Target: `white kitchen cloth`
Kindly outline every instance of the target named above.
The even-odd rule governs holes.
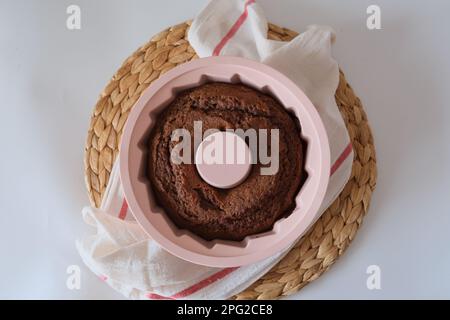
[[[339,68],[331,53],[331,45],[335,36],[329,27],[312,26],[289,42],[267,40],[267,21],[260,6],[253,0],[212,0],[192,23],[188,36],[190,43],[200,57],[215,55],[233,55],[260,61],[277,69],[289,77],[306,93],[317,109],[324,123],[330,143],[331,155],[330,181],[324,201],[321,207],[322,212],[327,208],[341,191],[350,177],[353,154],[352,148],[346,128],[336,104],[334,96],[339,80]],[[87,207],[82,210],[85,222],[96,229],[96,233],[77,241],[77,248],[85,264],[102,279],[115,289],[131,299],[226,299],[246,288],[269,270],[286,254],[287,250],[257,263],[237,268],[214,268],[197,265],[178,258],[165,251],[149,238],[133,218],[127,207],[119,177],[118,163],[115,163],[100,209]]]

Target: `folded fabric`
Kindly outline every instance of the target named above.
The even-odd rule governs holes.
[[[112,287],[127,297],[135,299],[226,299],[243,290],[267,272],[287,253],[289,248],[269,258],[254,264],[237,268],[214,268],[197,265],[183,260],[170,254],[149,238],[142,228],[135,222],[124,198],[118,170],[118,163],[115,163],[100,209],[85,207],[82,212],[85,222],[96,229],[96,233],[77,241],[77,248],[85,264]],[[192,23],[188,36],[191,45],[201,57],[216,55],[228,55],[239,56],[263,62],[284,73],[304,91],[316,107],[324,123],[330,143],[331,162],[329,186],[321,209],[322,213],[341,191],[350,177],[353,153],[346,127],[335,102],[334,96],[339,80],[339,68],[331,53],[331,46],[335,35],[329,27],[312,26],[289,42],[267,40],[268,24],[260,6],[253,0],[212,0]]]

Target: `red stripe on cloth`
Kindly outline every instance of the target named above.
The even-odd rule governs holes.
[[[120,219],[124,220],[126,217],[128,209],[128,205],[126,200],[124,197],[121,208],[119,212],[119,216],[118,214],[119,219]]]
[[[352,149],[352,146],[351,141],[346,147],[338,158],[332,166],[330,170],[330,176],[332,176],[339,168],[342,164],[347,158],[351,153]]]
[[[176,294],[171,296],[172,299],[179,299],[193,294],[219,280],[225,277],[231,273],[238,269],[238,267],[234,267],[232,268],[226,268],[195,284],[188,288],[183,290]]]
[[[150,299],[157,300],[174,300],[173,298],[167,297],[154,293],[149,293],[145,295],[147,296],[146,297]]]
[[[230,39],[234,36],[241,26],[245,21],[248,15],[248,6],[256,2],[254,1],[256,0],[248,0],[245,4],[243,13],[242,13],[233,25],[228,32],[217,45],[213,51],[213,56],[218,56],[223,48]]]
[[[107,281],[108,279],[109,278],[105,275],[100,275],[98,276],[101,281]]]

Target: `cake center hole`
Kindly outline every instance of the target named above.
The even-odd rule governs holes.
[[[247,177],[251,169],[252,159],[252,155],[250,150],[244,139],[232,132],[216,132],[204,138],[197,148],[195,155],[195,162],[197,170],[199,174],[205,182],[215,187],[225,189],[232,188],[243,182]]]

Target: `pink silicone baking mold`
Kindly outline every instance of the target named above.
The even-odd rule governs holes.
[[[185,260],[198,264],[216,267],[232,267],[245,265],[256,262],[280,252],[287,248],[304,233],[319,217],[319,209],[325,194],[329,180],[330,166],[329,144],[323,124],[315,108],[303,92],[287,77],[270,67],[254,61],[236,57],[210,57],[195,60],[177,67],[163,75],[146,90],[131,111],[123,132],[120,151],[120,174],[125,196],[131,211],[138,222],[153,240],[169,252]],[[207,241],[186,230],[177,228],[155,201],[148,178],[145,175],[147,160],[147,140],[158,113],[171,102],[179,91],[198,86],[205,83],[218,81],[244,84],[276,97],[286,108],[296,115],[300,122],[302,139],[307,143],[306,157],[304,167],[308,176],[296,198],[296,208],[289,216],[279,219],[270,231],[246,237],[242,242],[221,240]]]

